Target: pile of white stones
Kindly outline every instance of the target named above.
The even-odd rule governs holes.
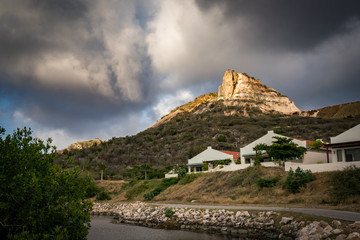
[[[171,208],[171,210],[165,207],[150,205],[143,202],[136,202],[134,203],[113,204],[109,203],[94,203],[92,215],[105,215],[114,217],[114,222],[138,225],[155,228],[162,228],[188,230],[195,231],[203,231],[211,233],[219,233],[229,235],[233,237],[243,238],[282,239],[297,239],[301,240],[310,239],[326,239],[347,240],[360,239],[360,222],[356,222],[343,227],[340,221],[334,220],[330,225],[324,221],[314,221],[310,223],[306,223],[303,221],[297,221],[292,217],[279,217],[280,213],[272,211],[256,211],[250,213],[247,211],[232,211],[221,209],[215,209],[211,210],[207,209]],[[350,234],[344,234],[344,229],[352,230]]]

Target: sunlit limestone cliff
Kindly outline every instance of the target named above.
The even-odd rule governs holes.
[[[263,112],[269,112],[274,111],[285,114],[292,114],[300,111],[290,99],[273,89],[266,86],[262,84],[259,80],[249,76],[245,73],[238,73],[232,70],[228,70],[224,73],[222,85],[219,88],[218,95],[218,99],[223,99],[227,101],[236,100],[242,100],[245,102],[252,103],[251,106],[259,108]]]

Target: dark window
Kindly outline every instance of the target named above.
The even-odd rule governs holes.
[[[360,148],[356,148],[354,149],[346,149],[345,152],[346,162],[359,161],[360,161]]]
[[[202,167],[196,167],[196,171],[198,172],[202,171]]]

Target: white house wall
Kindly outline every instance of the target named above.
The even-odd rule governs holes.
[[[309,170],[313,172],[326,172],[342,170],[347,167],[352,166],[360,167],[360,162],[336,162],[332,163],[316,164],[305,164],[297,163],[285,162],[285,171],[289,171],[291,169],[290,168],[295,171],[299,166],[302,170]]]
[[[330,140],[332,144],[337,143],[351,142],[356,141],[360,141],[360,124],[334,137],[331,137]]]
[[[274,131],[270,130],[272,131],[268,131],[268,133],[262,137],[256,140],[242,148],[240,148],[241,160],[242,163],[245,163],[245,157],[244,159],[243,155],[251,154],[255,154],[255,151],[252,149],[258,144],[265,144],[270,145],[275,141],[277,140],[272,137],[280,137],[291,138],[286,136],[285,136],[274,133]],[[298,139],[293,139],[293,142],[298,145],[302,147],[306,147],[306,141],[296,140]]]
[[[326,151],[313,151],[309,150],[304,154],[303,163],[304,164],[312,164],[323,163],[327,163],[327,156]],[[332,162],[331,159],[331,154],[329,154],[329,161]]]

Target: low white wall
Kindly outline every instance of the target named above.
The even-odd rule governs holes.
[[[291,167],[294,170],[298,168],[296,167],[299,167],[304,170],[310,170],[313,172],[325,172],[334,171],[343,170],[343,168],[353,165],[360,167],[360,162],[337,162],[333,163],[313,164],[306,164],[296,163],[286,162],[285,165],[285,171],[289,171]]]
[[[325,163],[327,163],[327,156],[326,151],[307,151],[304,155],[303,164],[316,164],[320,162]],[[329,152],[329,161],[332,162],[331,157]]]
[[[165,174],[165,178],[169,178],[178,177],[178,174]]]

